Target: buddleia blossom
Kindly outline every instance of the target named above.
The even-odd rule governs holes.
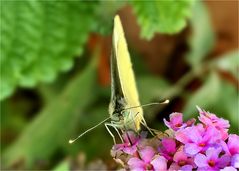
[[[120,163],[125,170],[147,170],[172,171],[179,170],[186,171],[195,170],[202,171],[206,170],[215,171],[219,170],[222,171],[234,171],[239,169],[239,136],[235,134],[228,134],[230,125],[228,121],[222,118],[217,117],[215,114],[205,111],[197,106],[199,113],[199,121],[196,125],[194,118],[187,121],[183,121],[183,113],[172,113],[169,118],[169,121],[164,118],[164,123],[169,128],[159,135],[157,135],[152,138],[147,138],[144,133],[139,134],[131,131],[124,132],[122,136],[124,141],[120,144],[114,145],[111,151],[111,154],[114,158],[116,162]]]
[[[191,126],[193,123],[194,125],[195,119],[188,120],[187,122],[183,122],[183,115],[182,113],[174,112],[176,113],[172,113],[170,116],[170,121],[167,121],[165,118],[164,121],[165,125],[169,128],[175,131],[179,130],[180,129],[184,128],[188,126]]]
[[[129,159],[128,163],[130,170],[140,171],[149,170],[166,170],[167,168],[167,161],[163,156],[157,155],[152,147],[148,146],[145,147],[138,151],[138,156],[133,157]]]
[[[114,146],[114,150],[118,151],[119,150],[120,150],[128,154],[132,154],[131,155],[135,153],[137,149],[137,146],[140,141],[141,138],[145,138],[144,137],[137,135],[133,132],[131,131],[129,131],[122,135],[124,142],[121,144],[117,144]]]
[[[218,155],[222,152],[222,149],[219,147],[213,148],[215,147],[211,147],[206,150],[205,154],[200,153],[196,154],[195,159],[194,161],[198,168],[198,170],[203,170],[201,171],[210,170],[216,170],[214,171],[227,167],[230,162],[230,156],[225,154],[221,156]]]
[[[164,156],[167,160],[172,160],[175,153],[176,153],[177,149],[175,139],[171,138],[163,138],[161,142],[161,146],[159,146],[158,150],[160,155]]]
[[[169,169],[170,170],[191,170],[197,166],[194,163],[194,158],[187,155],[184,151],[184,146],[181,146],[174,155],[172,164],[171,165]]]
[[[208,112],[205,111],[198,107],[197,107],[199,111],[199,115],[201,116],[198,117],[201,122],[206,126],[204,127],[212,126],[216,128],[216,129],[220,131],[221,137],[222,140],[226,140],[228,136],[228,130],[230,126],[229,121],[222,118],[218,118],[215,114]]]
[[[219,131],[212,126],[210,126],[207,128],[202,127],[202,125],[196,125],[198,126],[194,126],[186,128],[175,133],[176,139],[185,145],[185,147],[184,149],[186,153],[190,155],[194,155],[198,153],[199,152],[205,152],[207,148],[211,146],[212,144],[216,144],[220,142],[221,138]]]

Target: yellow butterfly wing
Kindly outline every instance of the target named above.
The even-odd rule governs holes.
[[[124,109],[137,106],[141,106],[140,105],[138,94],[136,86],[135,79],[130,58],[124,33],[120,19],[118,15],[114,18],[114,25],[112,45],[111,64],[111,100],[109,108],[110,115],[120,112]],[[132,130],[138,131],[140,128],[140,124],[143,118],[143,112],[142,107],[135,108],[129,109],[129,115],[131,115],[130,119],[126,119],[125,126],[127,128],[134,129]]]

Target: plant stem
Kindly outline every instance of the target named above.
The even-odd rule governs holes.
[[[214,61],[211,61],[204,63],[199,66],[196,68],[192,69],[182,77],[179,81],[166,91],[163,95],[164,98],[168,98],[171,99],[179,95],[183,92],[184,87],[189,83],[196,77],[200,77],[207,71],[213,67],[213,65]]]

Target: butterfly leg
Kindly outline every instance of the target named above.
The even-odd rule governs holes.
[[[122,143],[124,142],[124,141],[122,137],[119,132],[119,131],[114,123],[113,122],[111,126],[115,129],[115,130],[119,136]]]
[[[110,135],[112,136],[114,144],[116,144],[115,136],[113,134],[108,127],[109,126],[111,126],[111,124],[107,123],[105,123],[105,126]]]
[[[119,132],[115,124],[113,123],[105,123],[105,126],[107,130],[112,137],[115,145],[116,143],[115,137],[111,131],[110,132],[109,126],[113,127],[119,136],[122,142],[124,142],[122,137]]]
[[[146,127],[148,131],[149,131],[152,136],[155,136],[155,134],[153,133],[151,128],[149,128],[144,118],[142,118],[141,124],[145,127]]]

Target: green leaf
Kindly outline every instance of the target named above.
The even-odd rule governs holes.
[[[149,40],[150,39],[154,36],[154,34],[158,32],[163,33],[167,33],[171,34],[176,33],[180,31],[186,26],[187,22],[186,20],[191,16],[191,7],[193,3],[193,1],[189,0],[182,0],[178,1],[174,0],[169,0],[165,1],[151,1],[150,3],[147,1],[130,1],[132,5],[134,13],[136,14],[137,20],[140,26],[141,30],[141,37],[145,38]]]
[[[49,82],[53,81],[59,72],[69,70],[73,64],[73,58],[82,54],[83,46],[86,41],[94,20],[93,12],[96,3],[92,2],[72,1],[24,1],[1,1],[1,14],[0,18],[1,22],[1,43],[0,41],[1,50],[0,69],[1,67],[0,79],[1,83],[0,88],[0,100],[4,99],[12,94],[16,87],[32,87],[41,81],[42,82]]]
[[[193,14],[191,20],[190,20],[192,28],[192,35],[189,41],[191,47],[191,51],[187,54],[186,58],[189,64],[193,67],[195,67],[199,65],[206,56],[212,49],[214,47],[215,41],[215,37],[213,29],[211,23],[210,17],[207,9],[203,2],[199,1],[197,1],[194,6],[193,10]]]
[[[160,100],[164,99],[166,97],[162,97],[162,96],[167,89],[168,91],[169,85],[169,83],[165,80],[161,78],[152,76],[141,76],[143,77],[139,77],[137,81],[138,89],[142,105],[143,104],[144,104],[152,102],[152,100],[157,102]]]
[[[234,51],[223,55],[220,57],[218,58],[220,59],[215,60],[215,64],[219,69],[224,70],[230,72],[233,76],[234,74],[235,78],[238,78],[239,62],[239,51]]]
[[[95,15],[97,19],[93,23],[92,21],[93,27],[93,32],[99,33],[103,35],[109,35],[112,33],[113,23],[113,19],[117,11],[118,10],[124,5],[127,3],[124,1],[100,1],[100,2],[97,7],[95,11]]]
[[[68,160],[64,160],[66,161],[63,161],[59,164],[58,164],[56,168],[53,169],[53,171],[70,171],[70,162]]]
[[[195,116],[196,106],[197,105],[200,107],[205,109],[206,110],[210,107],[215,105],[220,94],[220,80],[216,73],[211,73],[207,79],[202,86],[193,94],[188,98],[183,110],[184,116],[187,118],[191,118],[189,117]]]
[[[239,100],[238,91],[236,87],[232,84],[223,80],[221,80],[221,87],[219,96],[217,100],[217,103],[215,103],[215,111],[212,111],[212,112],[217,114],[217,115],[222,117],[230,121],[231,129],[230,127],[230,132],[238,133],[239,130],[238,125],[239,121],[238,114],[238,108]]]
[[[4,153],[2,157],[4,165],[4,167],[8,167],[18,161],[23,160],[27,168],[34,164],[37,160],[45,160],[51,156],[57,148],[63,144],[68,144],[69,139],[77,124],[84,112],[84,109],[92,103],[96,97],[96,93],[93,93],[95,89],[96,79],[96,61],[94,60],[85,70],[84,72],[79,74],[76,78],[72,80],[62,93],[53,101],[43,109],[31,123],[27,127],[21,135]]]
[[[197,116],[198,114],[197,110],[195,106],[197,105],[205,110],[215,114],[219,117],[223,117],[225,119],[229,120],[231,126],[230,131],[231,132],[237,133],[238,131],[238,110],[237,105],[238,107],[239,98],[236,87],[229,83],[224,80],[220,80],[216,73],[211,73],[211,74],[202,87],[197,91],[190,97],[187,100],[187,102],[184,108],[183,112],[186,118],[192,118],[193,116]]]
[[[61,145],[64,145],[62,149],[66,149],[68,150],[67,154],[73,154],[77,155],[80,152],[84,153],[87,158],[87,161],[90,161],[94,159],[99,157],[102,159],[111,159],[110,153],[111,147],[112,149],[113,140],[111,136],[106,129],[103,123],[97,127],[91,131],[86,134],[73,144],[72,145],[66,144],[67,143]],[[81,117],[78,128],[75,132],[74,130],[74,136],[72,133],[71,137],[77,137],[81,133],[96,125],[102,121],[109,117],[108,108],[108,100],[106,104],[100,104],[94,103],[94,105],[93,106],[89,106],[86,111],[84,116]],[[99,141],[97,140],[104,140],[104,143],[100,144],[100,149],[99,146]],[[102,101],[101,97],[97,100]],[[116,133],[114,130],[111,132]],[[118,138],[117,135],[116,138]]]

